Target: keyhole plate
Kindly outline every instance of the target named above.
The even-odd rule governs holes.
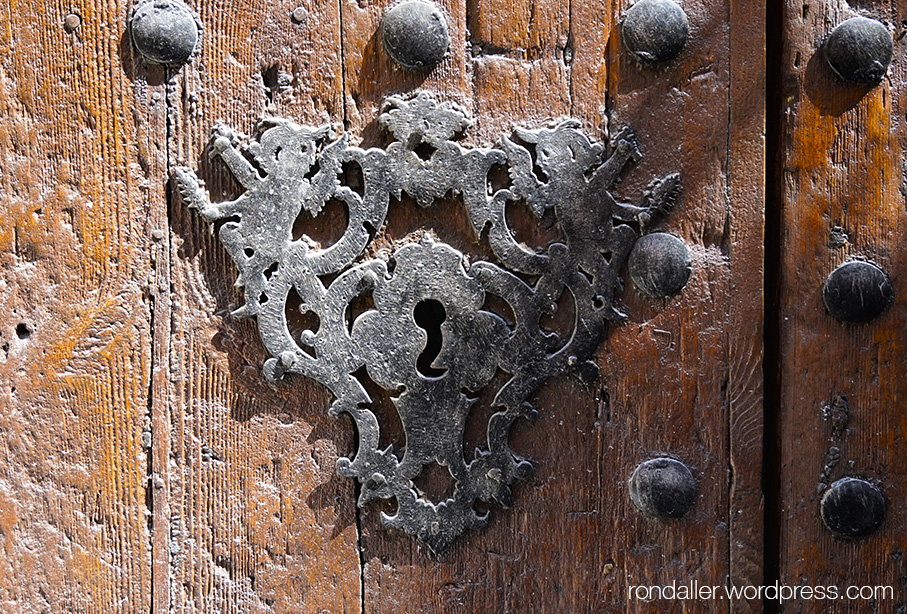
[[[408,98],[390,97],[377,121],[392,140],[385,148],[365,150],[348,145],[349,135],[331,136],[329,127],[304,127],[285,119],[269,118],[250,143],[222,124],[214,127],[211,152],[227,166],[246,191],[236,200],[214,204],[193,170],[176,168],[173,181],[183,201],[219,227],[218,235],[238,267],[246,302],[233,315],[255,318],[270,359],[264,364],[264,375],[277,380],[291,374],[314,378],[333,392],[332,414],[350,414],[358,431],[358,450],[338,462],[338,472],[361,482],[360,507],[376,499],[396,499],[396,513],[381,516],[385,526],[404,531],[439,553],[465,531],[486,526],[493,507],[509,507],[513,501],[511,484],[532,474],[532,465],[509,449],[509,431],[515,420],[538,415],[528,399],[548,378],[573,371],[587,380],[598,374],[592,358],[610,322],[623,319],[615,298],[622,286],[618,274],[637,238],[674,203],[680,188],[679,175],[653,180],[641,206],[620,203],[608,192],[629,162],[641,158],[634,135],[627,128],[610,136],[610,149],[584,135],[575,119],[535,130],[516,128],[492,148],[461,145],[470,122],[464,109],[424,92]],[[389,207],[411,202],[426,211],[452,196],[461,200],[483,256],[469,255],[445,243],[432,230],[395,241],[392,252],[368,249],[387,219]],[[361,373],[391,397],[405,434],[405,451],[379,446],[381,428]],[[555,221],[558,237],[537,250],[517,241],[507,215],[517,206],[529,219]],[[465,426],[475,400],[492,385],[494,402],[483,442],[464,450]],[[321,244],[293,228],[301,215],[310,228],[340,208],[347,212],[344,234]],[[424,467],[443,466],[453,479],[453,491],[440,502],[426,498],[419,477]],[[289,297],[304,306],[319,325],[293,334],[286,307]],[[545,322],[567,320],[567,331],[549,331]],[[556,317],[563,303],[572,307],[571,318]],[[351,317],[353,305],[369,305]]]

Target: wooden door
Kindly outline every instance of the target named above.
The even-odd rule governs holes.
[[[681,0],[691,31],[679,58],[660,64],[639,63],[622,45],[619,24],[632,2],[446,0],[440,4],[451,38],[448,56],[431,72],[402,71],[381,48],[380,26],[385,0],[204,2],[191,5],[203,26],[200,52],[183,67],[167,68],[143,62],[128,35],[130,1],[51,3],[0,6],[0,345],[0,610],[22,612],[447,612],[778,611],[760,599],[639,600],[629,597],[630,586],[836,583],[896,585],[897,599],[874,604],[882,612],[903,604],[905,517],[896,507],[907,472],[899,459],[905,427],[897,401],[906,362],[901,297],[880,321],[860,326],[839,324],[823,311],[821,280],[850,254],[882,262],[896,284],[904,265],[895,246],[903,222],[901,62],[897,55],[886,82],[868,92],[849,89],[815,69],[814,55],[828,30],[850,13],[834,2],[772,4],[744,0]],[[356,508],[357,483],[336,473],[336,460],[356,450],[353,422],[328,415],[331,396],[322,385],[300,377],[274,384],[261,375],[267,355],[254,322],[228,315],[243,299],[232,261],[200,215],[182,206],[169,181],[175,166],[198,169],[213,197],[234,197],[240,186],[206,154],[212,127],[220,121],[250,135],[261,118],[278,115],[312,127],[327,124],[365,146],[381,142],[376,120],[385,97],[426,90],[471,111],[470,143],[491,146],[515,127],[540,128],[556,117],[573,117],[599,142],[625,126],[636,131],[642,155],[615,189],[620,198],[638,203],[652,178],[678,172],[684,184],[678,202],[658,226],[687,243],[694,273],[679,296],[649,299],[627,279],[619,299],[628,321],[611,327],[596,356],[602,377],[590,385],[567,375],[550,380],[533,399],[541,417],[513,428],[510,446],[537,466],[535,476],[515,487],[513,508],[494,509],[488,529],[469,532],[439,556],[380,523],[381,503]],[[891,512],[878,535],[850,542],[834,538],[820,524],[816,484],[852,474],[880,481]],[[640,514],[628,497],[628,478],[642,461],[661,455],[689,466],[697,483],[696,503],[683,518],[660,522]],[[457,246],[475,241],[456,201],[425,211],[403,199],[379,234],[388,244],[425,228]],[[847,433],[832,430],[821,412],[841,397],[850,409]],[[904,9],[892,3],[862,7],[888,23],[901,24]],[[829,611],[827,603],[788,602],[784,610]],[[328,241],[343,220],[328,217],[320,230]],[[842,246],[827,239],[836,225],[849,236]],[[375,412],[391,421],[394,409],[376,404]],[[763,353],[770,393],[763,402]]]
[[[810,584],[864,590],[865,600],[842,599],[826,606],[801,600],[805,611],[896,611],[905,607],[905,564],[903,556],[907,535],[903,505],[905,484],[903,388],[907,381],[903,287],[905,260],[899,249],[899,234],[905,223],[903,167],[905,157],[903,31],[907,6],[900,2],[855,5],[861,14],[894,25],[895,53],[891,68],[880,84],[845,84],[830,70],[819,47],[835,26],[857,14],[844,3],[786,3],[784,10],[784,45],[779,47],[779,166],[774,179],[779,206],[773,213],[775,251],[778,294],[775,326],[778,341],[766,411],[767,427],[776,434],[771,442],[771,465],[767,467],[766,500],[775,520],[768,543],[776,544],[778,569],[773,573],[790,584],[807,577]],[[823,283],[838,266],[851,261],[873,263],[890,277],[895,299],[888,311],[866,323],[843,322],[831,317],[823,305]],[[824,527],[819,512],[824,495],[840,480],[854,477],[878,487],[887,503],[884,521],[872,536],[843,540]]]

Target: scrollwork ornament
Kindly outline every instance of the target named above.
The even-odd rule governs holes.
[[[477,513],[477,501],[507,507],[512,504],[511,483],[531,476],[532,464],[514,454],[508,445],[510,426],[519,418],[535,418],[530,396],[550,377],[573,371],[592,378],[598,370],[592,359],[609,323],[624,319],[614,300],[621,287],[619,273],[635,241],[655,217],[671,208],[681,186],[676,173],[653,181],[641,206],[621,203],[609,191],[627,165],[641,157],[634,136],[628,129],[614,135],[608,148],[587,138],[575,119],[532,130],[517,128],[495,148],[468,147],[461,141],[470,124],[464,109],[423,92],[410,98],[390,97],[377,121],[392,139],[386,147],[365,149],[350,145],[347,133],[332,139],[329,127],[311,128],[281,118],[263,121],[253,139],[245,139],[225,126],[215,126],[209,153],[223,162],[246,191],[234,200],[214,204],[193,170],[176,167],[173,181],[184,202],[211,222],[220,222],[219,237],[239,270],[237,284],[244,288],[244,303],[233,315],[256,318],[264,345],[272,357],[264,363],[264,374],[273,380],[299,374],[324,384],[335,397],[329,412],[350,414],[359,434],[355,455],[339,459],[338,472],[361,483],[360,507],[375,499],[396,499],[396,512],[382,515],[384,525],[404,531],[440,553],[465,531],[486,526],[491,512]],[[473,259],[429,233],[408,237],[387,254],[368,252],[374,237],[405,193],[423,208],[452,195],[462,200],[477,241],[487,241],[495,260]],[[348,224],[341,238],[328,247],[293,238],[291,228],[299,215],[318,217],[330,199],[340,200],[348,210]],[[518,242],[507,223],[507,203],[521,203],[536,220],[552,212],[563,238],[538,251]],[[369,378],[391,395],[406,437],[405,449],[379,448],[379,424],[361,378],[363,367]],[[507,375],[495,393],[485,442],[474,450],[464,450],[464,431],[471,406],[500,371]],[[427,343],[427,333],[415,322],[415,309],[427,300],[443,306],[440,350],[426,375],[416,365]],[[430,462],[446,466],[456,484],[452,496],[435,504],[415,488],[413,481]],[[302,309],[318,315],[319,327],[292,335],[284,311],[292,290],[302,298]],[[571,330],[565,335],[545,330],[542,319],[554,315],[563,294],[569,293],[576,308]],[[374,304],[348,325],[345,318],[350,302],[369,293]],[[359,166],[363,185],[357,190],[343,181],[344,167]],[[488,307],[488,294],[504,301],[512,312],[510,319]],[[488,175],[503,167],[510,180],[495,188]]]

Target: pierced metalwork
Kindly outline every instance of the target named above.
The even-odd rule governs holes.
[[[248,142],[226,126],[215,126],[210,154],[222,160],[246,191],[234,200],[212,204],[200,180],[186,167],[174,170],[175,183],[184,201],[220,227],[219,236],[240,271],[237,284],[245,288],[245,303],[234,315],[257,318],[263,343],[273,357],[264,364],[265,375],[278,380],[289,373],[307,376],[327,386],[335,397],[330,413],[352,415],[358,429],[358,448],[353,457],[339,459],[338,472],[361,482],[360,507],[375,499],[397,499],[397,512],[381,517],[386,526],[405,531],[439,552],[465,531],[485,526],[490,514],[475,511],[477,501],[511,506],[511,482],[531,476],[532,463],[515,456],[508,446],[509,429],[516,419],[536,417],[529,396],[550,377],[573,371],[592,379],[599,373],[591,358],[610,322],[625,318],[614,302],[622,283],[617,275],[640,232],[657,215],[670,208],[681,186],[676,174],[653,181],[641,207],[618,202],[608,190],[628,163],[641,157],[631,131],[617,133],[608,149],[586,137],[573,119],[539,130],[516,129],[495,148],[466,147],[459,142],[470,123],[464,109],[422,92],[411,99],[389,97],[378,120],[392,140],[384,149],[351,147],[347,133],[331,141],[329,127],[309,128],[281,119],[266,120]],[[407,193],[423,208],[450,194],[462,199],[478,243],[487,241],[497,261],[474,260],[427,232],[406,238],[391,252],[373,249],[372,240],[385,221],[390,204]],[[291,236],[296,216],[318,217],[329,199],[339,199],[348,209],[348,225],[342,237],[329,247]],[[539,219],[552,209],[563,239],[536,250],[516,241],[504,215],[509,202]],[[389,393],[399,414],[406,439],[405,449],[379,448],[379,425],[362,380],[363,366],[368,377]],[[464,451],[464,430],[472,405],[501,370],[507,375],[495,393],[484,446]],[[429,338],[414,316],[419,304],[438,302],[442,309],[440,350],[427,370],[418,364]],[[433,461],[447,468],[456,484],[452,496],[436,504],[418,491],[412,481]],[[300,309],[318,315],[318,329],[291,336],[285,313],[288,296],[294,288],[303,301]],[[575,305],[572,330],[563,335],[545,330],[541,319],[554,315],[565,292]],[[347,323],[351,301],[370,294],[374,305]],[[349,167],[361,169],[362,186],[350,186],[343,180]],[[502,299],[513,314],[495,313]],[[493,181],[496,172],[510,177],[500,185]]]

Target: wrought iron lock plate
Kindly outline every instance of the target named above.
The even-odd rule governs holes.
[[[585,137],[574,119],[541,129],[519,129],[492,148],[467,147],[459,142],[470,123],[463,108],[423,92],[411,98],[389,97],[378,120],[392,140],[384,149],[351,147],[347,133],[331,141],[328,127],[304,127],[285,119],[266,119],[248,142],[226,126],[215,126],[210,153],[224,162],[246,191],[234,200],[214,204],[192,170],[177,167],[173,178],[183,200],[210,221],[221,221],[219,236],[239,270],[237,284],[244,287],[245,303],[233,315],[256,318],[264,345],[273,357],[265,362],[264,375],[277,380],[292,372],[319,381],[334,394],[331,414],[348,413],[359,431],[355,456],[338,460],[338,472],[361,482],[360,508],[375,499],[397,499],[397,512],[381,517],[386,526],[405,531],[439,553],[464,531],[485,526],[491,512],[477,513],[476,501],[511,506],[511,482],[531,476],[532,464],[514,455],[507,442],[513,422],[536,414],[528,399],[548,378],[574,370],[591,379],[599,373],[591,358],[604,336],[607,323],[624,318],[614,302],[621,285],[618,274],[637,238],[653,218],[671,207],[681,186],[676,173],[653,181],[641,206],[620,203],[608,192],[627,164],[641,156],[629,129],[615,136],[608,148]],[[368,253],[376,232],[382,228],[392,200],[407,193],[423,208],[450,193],[462,199],[477,241],[487,241],[497,261],[473,259],[430,234],[409,238],[389,253]],[[292,237],[292,225],[302,210],[315,219],[332,197],[348,207],[348,227],[336,243],[323,248]],[[552,209],[564,239],[536,251],[516,241],[507,223],[506,206],[516,200],[538,218]],[[392,397],[405,433],[405,450],[379,449],[379,426],[366,390],[354,374],[361,368]],[[495,394],[484,446],[464,451],[464,426],[476,396],[500,369],[510,376]],[[443,306],[442,345],[427,375],[418,363],[428,338],[413,316],[418,306],[432,300]],[[418,493],[412,481],[433,461],[447,468],[455,482],[454,495],[436,504]],[[293,288],[319,320],[319,328],[291,336],[284,311]],[[560,296],[570,292],[576,309],[572,329],[566,336],[546,331],[540,321],[557,310]],[[351,301],[370,292],[374,305],[348,325],[344,316]],[[344,182],[344,165],[358,165],[364,184],[357,190]],[[508,303],[513,322],[486,305],[489,293]],[[510,183],[495,188],[488,178],[493,168],[506,168]]]

